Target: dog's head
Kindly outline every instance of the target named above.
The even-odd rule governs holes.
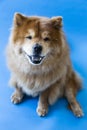
[[[62,43],[61,33],[62,21],[62,17],[58,16],[60,17],[47,18],[43,17],[27,17],[18,13],[16,13],[14,17],[14,22],[12,34],[12,40],[15,46],[19,46],[19,50],[18,50],[21,54],[25,55],[27,59],[31,64],[36,65],[42,64],[46,59],[50,60],[50,57],[54,56],[55,58],[55,55],[60,55],[61,51]]]

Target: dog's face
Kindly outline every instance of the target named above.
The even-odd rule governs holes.
[[[50,18],[38,17],[27,17],[20,14],[16,14],[14,18],[13,36],[13,38],[14,44],[19,46],[19,52],[20,50],[22,54],[26,56],[27,60],[29,60],[30,63],[34,65],[39,65],[43,63],[46,59],[50,60],[50,57],[57,55],[55,54],[60,54],[62,44],[61,37],[61,30],[62,22],[61,24],[62,18],[63,17],[56,17],[49,19]]]

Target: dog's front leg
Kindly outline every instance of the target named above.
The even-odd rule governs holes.
[[[22,102],[23,97],[24,95],[22,91],[22,89],[17,87],[13,93],[11,97],[11,102],[15,104],[17,104],[21,102]]]
[[[10,82],[9,82],[11,86],[13,86],[15,89],[16,90],[12,93],[11,98],[11,102],[15,104],[17,104],[21,102],[22,102],[22,101],[24,94],[21,87],[18,86],[16,78],[13,76],[11,76]]]
[[[40,95],[37,109],[37,112],[39,116],[45,116],[47,114],[48,110],[48,105],[51,105],[55,103],[58,99],[59,98],[63,95],[63,89],[62,91],[63,87],[62,89],[62,84],[59,80],[59,82],[57,82],[50,86],[48,89],[41,93],[41,95]]]
[[[37,110],[36,110],[38,115],[41,116],[45,116],[47,114],[48,110],[48,90],[46,90],[40,94],[39,99]]]

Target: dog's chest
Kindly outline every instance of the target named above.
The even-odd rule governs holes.
[[[22,87],[22,89],[25,93],[29,95],[36,96],[41,92],[48,88],[50,85],[51,87],[51,84],[55,82],[58,78],[59,77],[55,76],[50,75],[52,76],[46,75],[42,75],[38,76],[40,75],[34,76],[28,76],[30,75],[26,76],[27,75],[23,76],[25,75],[21,76],[20,77],[18,81],[20,87]]]
[[[40,81],[40,78],[39,80],[35,79],[34,80],[33,78],[29,80],[28,78],[28,81],[25,83],[23,84],[26,84],[22,86],[23,91],[27,94],[29,95],[36,96],[42,91],[43,91],[44,87],[45,89],[44,83],[43,85]]]
[[[63,76],[66,71],[65,67],[62,72],[60,69],[56,69],[55,71],[51,71],[48,73],[44,73],[41,75],[36,74],[38,75],[28,75],[24,74],[26,75],[20,74],[19,77],[19,81],[18,79],[19,85],[20,86],[21,86],[24,92],[28,94],[29,95],[35,96],[39,94],[41,92],[45,90],[53,84]]]
[[[49,85],[49,78],[47,81],[45,77],[39,76],[21,76],[18,81],[19,85],[25,93],[29,95],[36,96],[42,91],[46,89]]]

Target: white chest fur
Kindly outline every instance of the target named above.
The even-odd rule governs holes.
[[[34,75],[29,76],[31,75],[19,75],[19,79],[18,77],[17,81],[18,79],[17,83],[18,81],[18,86],[21,87],[24,92],[29,95],[36,96],[41,92],[48,88],[49,87],[53,84],[58,80],[59,80],[62,75],[66,72],[66,68],[65,67],[61,73],[58,72],[62,71],[60,69],[56,70],[56,74],[55,71],[52,71],[51,74],[45,74],[45,73],[42,75],[37,75],[36,76]]]

